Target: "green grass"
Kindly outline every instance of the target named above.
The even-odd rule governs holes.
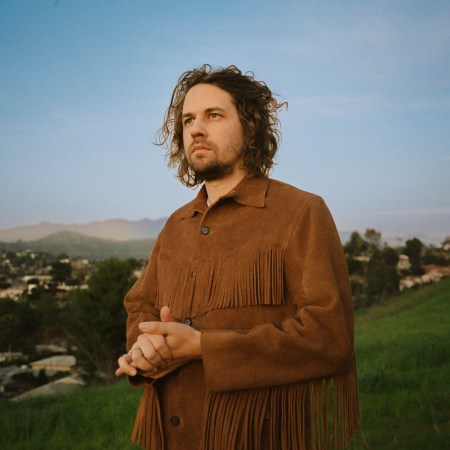
[[[382,449],[433,450],[448,449],[450,441],[450,278],[437,284],[409,292],[357,315],[356,330],[356,348],[358,367],[360,399],[362,414],[362,421],[352,449]]]
[[[84,388],[62,396],[44,397],[14,402],[0,401],[0,448],[7,450],[67,450],[76,449],[97,450],[112,449],[123,450],[140,448],[130,443],[129,438],[132,428],[141,390],[131,387],[125,380],[112,385],[106,386]]]
[[[356,328],[356,342],[362,421],[351,449],[356,450],[370,449],[375,450],[447,450],[450,442],[450,278],[437,284],[406,293],[381,305],[357,313]],[[141,391],[130,387],[125,380],[109,386],[85,388],[63,396],[32,399],[19,402],[0,401],[0,448],[9,450],[30,449],[56,450],[67,449],[110,449],[115,450],[138,449],[128,441]]]

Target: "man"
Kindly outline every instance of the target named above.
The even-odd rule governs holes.
[[[147,268],[126,297],[128,353],[120,358],[117,375],[127,374],[132,384],[145,387],[133,434],[135,439],[147,449],[186,450],[299,450],[328,448],[328,419],[331,414],[334,420],[333,440],[336,448],[345,447],[354,432],[359,417],[353,344],[353,306],[345,260],[333,220],[322,198],[267,177],[279,144],[277,111],[281,107],[267,86],[233,66],[216,70],[204,66],[182,75],[174,91],[160,135],[160,143],[168,146],[169,166],[178,168],[178,178],[188,187],[203,185],[196,198],[172,214],[156,241]]]

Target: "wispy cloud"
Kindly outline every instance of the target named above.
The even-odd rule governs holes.
[[[412,208],[401,209],[393,211],[380,211],[379,214],[393,216],[414,216],[418,217],[419,216],[423,217],[430,216],[450,216],[450,206],[436,206],[432,207]]]
[[[384,113],[397,112],[424,112],[428,111],[436,113],[443,113],[450,112],[450,97],[436,100],[420,100],[412,99],[409,101],[397,101],[379,96],[375,95],[318,95],[316,96],[300,96],[288,99],[290,108],[294,108],[301,113],[302,116],[311,117],[338,118],[360,117]]]
[[[123,118],[118,116],[96,114],[70,112],[61,109],[49,113],[48,118],[44,125],[20,123],[16,125],[0,126],[0,142],[40,141],[51,140],[59,140],[83,138],[94,139],[104,139],[108,140],[113,137],[119,135],[134,135],[147,130],[153,125],[155,129],[161,123],[154,121],[150,121],[143,117],[138,118],[130,117]]]
[[[411,81],[411,74],[415,74],[413,83],[426,83],[433,79],[434,84],[447,83],[448,77],[448,56],[450,49],[450,7],[444,4],[425,15],[419,20],[416,12],[392,2],[361,2],[360,6],[354,6],[349,11],[339,5],[330,4],[321,13],[319,21],[317,14],[311,14],[301,1],[296,4],[292,4],[288,14],[286,8],[278,12],[272,11],[272,16],[266,18],[265,24],[269,24],[269,28],[277,29],[282,22],[284,27],[278,30],[277,34],[271,37],[261,36],[267,53],[285,56],[289,66],[295,62],[300,74],[315,69],[319,74],[321,69],[325,69],[323,76],[332,74],[337,80],[343,75],[347,81],[364,82],[373,84],[381,83],[398,88]],[[259,40],[243,44],[258,46]],[[267,34],[267,27],[259,32]]]
[[[381,101],[374,96],[340,95],[335,95],[321,96],[302,96],[291,99],[288,99],[290,108],[297,110],[302,116],[311,117],[338,118],[343,118],[363,116],[370,114],[381,109]]]

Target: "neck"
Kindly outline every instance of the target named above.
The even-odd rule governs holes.
[[[223,196],[233,189],[247,174],[247,172],[243,170],[240,170],[235,172],[229,176],[225,178],[217,180],[205,181],[205,186],[207,193],[209,206],[216,202],[219,198]]]

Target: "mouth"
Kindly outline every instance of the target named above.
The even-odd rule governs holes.
[[[207,151],[211,150],[211,148],[205,144],[196,144],[192,146],[191,147],[191,154],[193,154],[197,152]]]

